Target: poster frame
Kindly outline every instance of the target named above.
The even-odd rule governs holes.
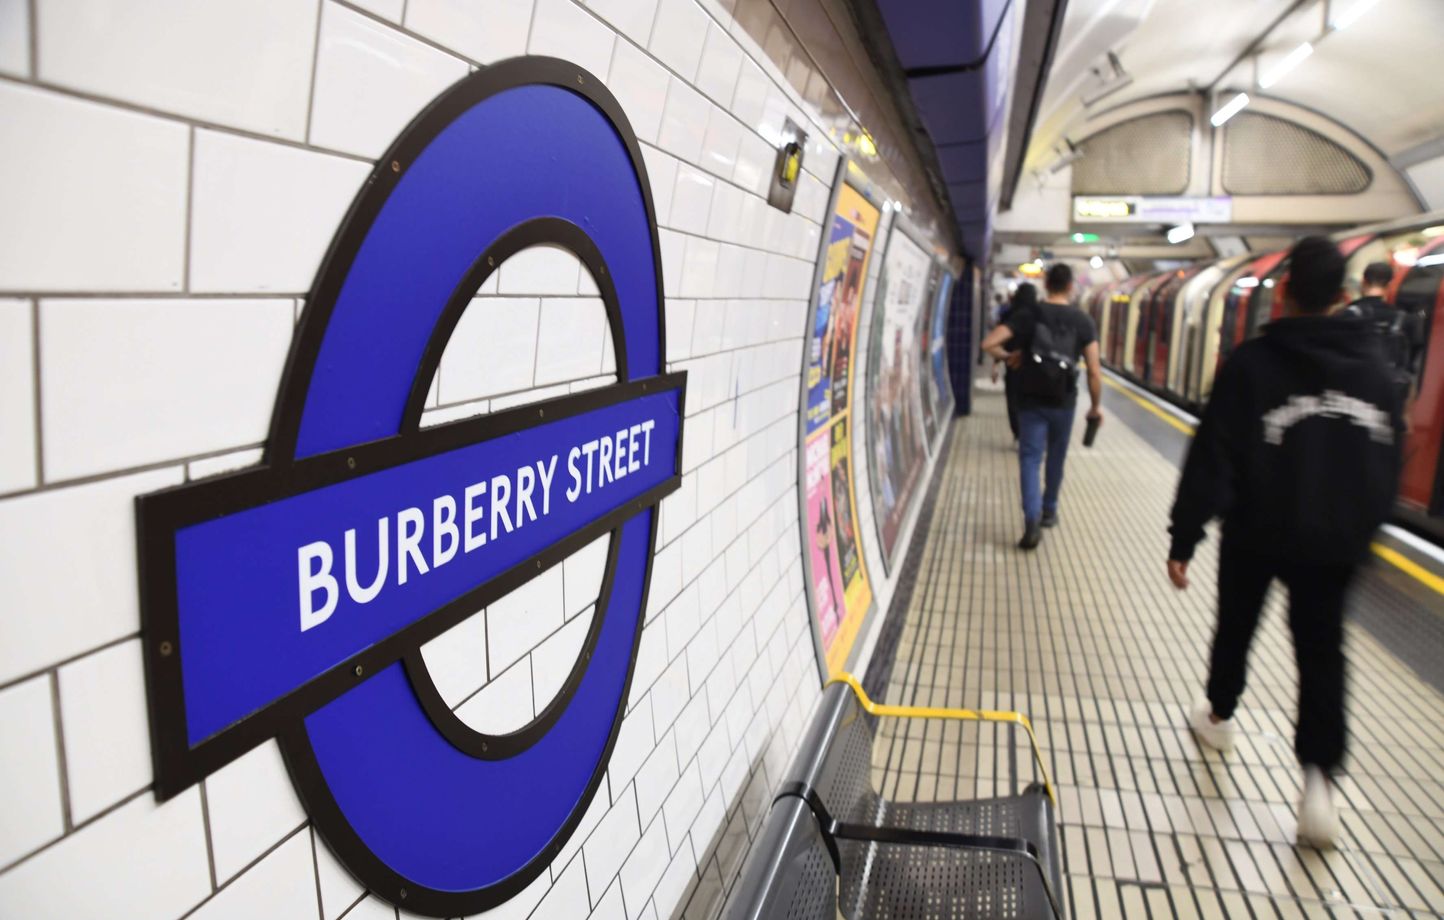
[[[814,595],[806,478],[808,419],[807,347],[804,342],[800,379],[797,424],[798,473],[797,479],[798,521],[806,612],[821,683],[831,678]],[[848,187],[883,212],[887,202],[847,155],[841,154],[830,190],[812,276],[804,329],[808,335],[816,320],[821,285],[826,268],[826,257],[830,244],[830,229],[844,186]],[[858,630],[860,636],[877,611],[876,595],[872,594]],[[871,579],[867,574],[866,554],[862,550],[862,536],[859,528],[859,564],[871,586]],[[855,472],[849,485],[854,515],[857,507],[857,485]],[[856,360],[849,363],[849,389],[851,389]],[[846,655],[849,662],[860,646],[855,642]],[[863,300],[866,294],[867,276],[864,272]],[[850,428],[848,438],[854,437]]]
[[[888,257],[891,253],[895,236],[899,233],[926,255],[929,273],[938,262],[932,243],[925,238],[919,228],[900,211],[894,211],[880,256],[877,283],[872,293],[871,310],[868,320],[870,340],[879,331],[872,327],[874,318],[879,317],[879,299],[886,296],[888,288]],[[893,575],[893,553],[889,552],[883,533],[885,517],[873,491],[873,485],[882,471],[875,467],[875,459],[869,439],[873,436],[871,418],[866,416],[870,402],[864,408],[866,422],[862,439],[867,460],[869,496],[872,503],[878,555],[882,562],[885,579]],[[935,451],[934,443],[925,438],[923,442],[923,456],[919,473],[920,480],[925,477]],[[899,519],[897,544],[908,530],[914,510],[910,503]],[[925,312],[934,293],[929,289],[921,309]],[[870,375],[874,371],[869,357],[865,372]],[[937,441],[936,433],[932,441]]]

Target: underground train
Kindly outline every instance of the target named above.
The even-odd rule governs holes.
[[[1096,319],[1103,362],[1135,383],[1191,411],[1198,412],[1209,395],[1217,369],[1234,348],[1281,314],[1282,294],[1287,284],[1286,250],[1232,257],[1166,272],[1139,275],[1084,291],[1079,305]],[[1411,406],[1399,505],[1400,521],[1444,540],[1444,465],[1440,462],[1444,440],[1444,262],[1444,212],[1427,217],[1363,228],[1334,236],[1347,261],[1346,287],[1351,298],[1357,295],[1365,266],[1376,261],[1390,262],[1396,270],[1387,300],[1422,317],[1423,349],[1414,366],[1417,395]]]

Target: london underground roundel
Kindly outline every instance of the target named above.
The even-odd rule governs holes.
[[[411,911],[439,916],[473,913],[506,900],[538,875],[567,841],[599,787],[624,711],[642,623],[660,499],[679,486],[684,374],[665,374],[662,287],[654,211],[639,147],[616,101],[592,75],[563,60],[523,57],[489,67],[451,87],[418,116],[380,161],[346,217],[318,274],[283,378],[263,466],[143,497],[138,504],[144,630],[157,794],[167,799],[270,737],[278,739],[304,806],[333,851],[364,886]],[[421,413],[437,364],[464,307],[509,255],[536,244],[566,248],[589,270],[607,309],[619,380],[610,386],[440,426],[421,428]],[[555,700],[523,728],[490,736],[466,726],[444,703],[420,651],[423,644],[601,536],[611,541],[601,592],[581,651]]]

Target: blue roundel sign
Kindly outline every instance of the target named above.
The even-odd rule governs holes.
[[[564,845],[598,789],[624,713],[645,605],[660,499],[679,486],[684,374],[664,374],[663,299],[655,217],[640,149],[618,104],[592,75],[560,59],[520,58],[491,66],[448,89],[409,126],[381,160],[343,222],[318,275],[285,372],[262,467],[142,497],[138,506],[145,644],[157,794],[169,798],[263,741],[277,737],[299,794],[321,835],[363,885],[412,911],[440,916],[477,912],[507,899],[536,877]],[[439,359],[464,308],[506,257],[535,244],[564,247],[587,267],[607,308],[619,380],[612,386],[425,429],[420,415]],[[423,644],[601,536],[611,542],[601,592],[583,648],[555,700],[524,727],[505,735],[482,734],[462,722],[443,701],[420,650]]]

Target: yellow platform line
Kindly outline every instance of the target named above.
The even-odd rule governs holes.
[[[1444,578],[1429,571],[1395,550],[1378,542],[1373,542],[1370,547],[1376,555],[1435,592],[1444,595]],[[1104,382],[1119,393],[1179,431],[1190,437],[1195,434],[1195,428],[1107,376],[1103,376]]]

